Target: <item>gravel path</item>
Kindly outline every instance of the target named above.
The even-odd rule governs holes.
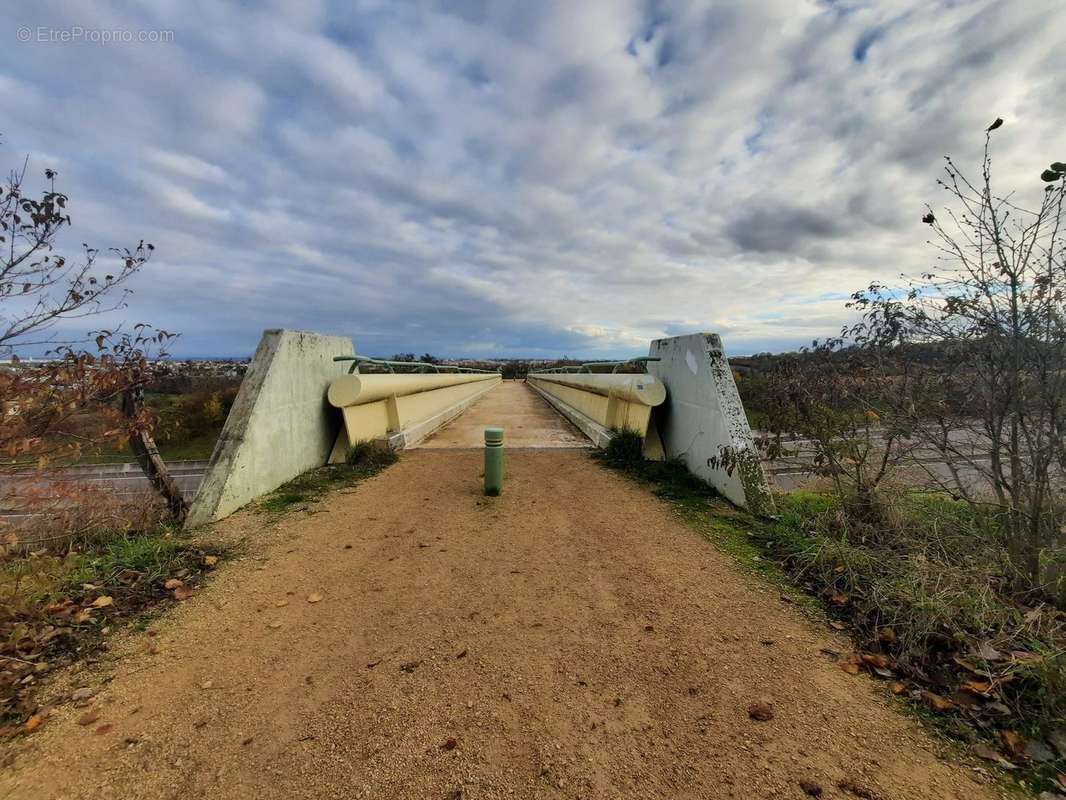
[[[134,635],[112,647],[113,659],[68,677],[68,688],[85,685],[99,689],[90,706],[100,720],[83,728],[75,720],[87,710],[63,706],[34,734],[19,741],[13,765],[0,770],[0,798],[440,798],[802,798],[821,789],[823,798],[979,799],[994,796],[968,769],[938,761],[935,745],[912,722],[891,710],[871,680],[844,674],[819,649],[846,647],[780,600],[778,592],[745,575],[648,492],[595,464],[581,450],[512,452],[505,495],[489,501],[478,493],[479,453],[424,450],[411,452],[379,477],[324,500],[313,513],[293,512],[272,524],[250,511],[218,525],[219,536],[250,536],[250,555],[221,568],[213,583],[155,625],[156,636]],[[772,719],[751,719],[749,705],[767,703]]]

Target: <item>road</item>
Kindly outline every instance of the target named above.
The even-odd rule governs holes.
[[[213,527],[211,537],[248,540],[244,558],[222,565],[209,585],[144,632],[114,637],[107,659],[67,675],[50,690],[58,696],[84,685],[98,692],[87,710],[61,705],[39,730],[14,744],[14,765],[0,772],[2,798],[378,798],[803,798],[817,786],[823,798],[978,800],[994,796],[969,770],[938,760],[936,745],[867,678],[847,675],[822,651],[847,649],[835,634],[780,599],[779,590],[747,575],[650,492],[595,463],[584,449],[521,450],[509,453],[505,494],[490,500],[479,493],[481,455],[471,450],[428,448],[404,453],[399,463],[358,487],[333,494],[312,509],[273,519],[249,509]],[[766,703],[773,718],[753,720],[750,707]],[[88,709],[100,717],[89,727],[76,722]]]

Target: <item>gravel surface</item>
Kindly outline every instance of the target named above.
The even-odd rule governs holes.
[[[35,733],[13,744],[0,778],[0,798],[441,798],[804,798],[953,798],[975,800],[994,796],[969,769],[939,761],[936,746],[913,722],[891,710],[873,681],[845,674],[819,650],[847,648],[779,598],[779,591],[745,575],[646,490],[594,464],[584,451],[527,451],[510,453],[505,494],[490,500],[479,495],[480,453],[424,450],[410,452],[382,475],[277,521],[248,510],[215,527],[220,537],[248,536],[248,555],[221,567],[213,583],[145,632],[114,642],[110,660],[65,676],[52,691],[88,686],[98,692],[81,707],[61,705]],[[88,709],[100,715],[92,725],[76,724]]]

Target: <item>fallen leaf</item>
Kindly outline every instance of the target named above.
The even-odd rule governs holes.
[[[269,623],[268,622],[267,627],[273,629],[278,629],[282,627],[282,623],[279,621],[273,621]]]
[[[175,578],[171,578],[166,580],[164,584],[164,588],[168,590],[172,590],[176,589],[185,585],[183,581],[179,579]]]
[[[882,628],[878,635],[879,641],[890,644],[897,642],[897,637],[894,629],[890,627]]]
[[[985,696],[989,693],[992,687],[992,683],[987,681],[972,680],[964,682],[961,688],[974,694]]]
[[[907,688],[905,684],[899,681],[894,681],[889,684],[889,688],[892,693],[896,695],[900,695],[906,692]]]
[[[251,744],[254,739],[254,737],[247,737],[240,743],[244,746]]]
[[[1006,656],[1001,652],[997,650],[987,641],[983,641],[978,646],[974,652],[979,657],[987,661],[1000,661],[1005,660]]]
[[[862,653],[860,658],[863,663],[873,668],[888,669],[891,665],[891,661],[886,655],[882,654]]]
[[[112,605],[114,601],[112,597],[107,595],[103,595],[98,597],[97,597],[91,605],[95,608],[104,608]]]
[[[1012,767],[1003,757],[999,752],[986,744],[982,743],[978,743],[972,747],[974,754],[983,759],[994,762],[998,764],[1005,765]]]
[[[770,721],[774,716],[772,709],[767,703],[761,702],[757,702],[749,705],[747,711],[750,718],[757,721]]]
[[[842,606],[846,605],[849,601],[849,596],[845,594],[839,593],[834,593],[830,598],[830,602],[834,605],[838,606]]]
[[[1042,661],[1045,659],[1042,655],[1028,651],[1019,651],[1015,650],[1010,653],[1011,660],[1018,663],[1026,663],[1030,664]]]
[[[210,567],[215,566],[218,562],[218,557],[214,555],[205,555],[203,558],[203,565]]]
[[[79,702],[90,699],[94,696],[95,692],[92,688],[86,687],[82,687],[75,690],[71,693],[71,700],[75,702]]]
[[[1000,739],[1006,749],[1011,756],[1015,758],[1020,758],[1025,754],[1026,744],[1022,736],[1016,732],[1002,729],[999,733]]]
[[[84,624],[92,619],[91,614],[92,609],[88,608],[81,610],[71,618],[74,624]]]
[[[319,593],[313,593],[307,596],[307,603],[317,603],[321,601],[324,597]]]
[[[927,690],[923,690],[920,695],[922,699],[928,707],[937,712],[942,712],[950,710],[954,705],[951,701],[933,692]]]
[[[289,600],[284,600],[275,601],[274,606],[278,608],[284,607],[289,605]]]
[[[990,673],[986,670],[978,667],[971,662],[955,655],[952,659],[953,662],[964,669],[974,674],[983,676],[991,679]]]
[[[174,589],[173,594],[174,598],[179,601],[183,601],[192,597],[194,593],[192,589],[191,589],[183,585]]]
[[[854,661],[845,661],[839,663],[840,669],[851,675],[858,675],[861,670],[859,664]]]
[[[207,690],[213,688],[213,681],[208,680],[201,683],[200,688],[203,690]]]
[[[845,630],[847,626],[843,623],[838,621],[830,621],[829,625],[836,630],[841,631]]]
[[[113,725],[106,723],[96,728],[94,732],[95,735],[105,735],[109,733],[113,729]]]
[[[44,718],[39,713],[28,718],[23,726],[27,732],[31,732],[40,726]]]
[[[100,715],[96,712],[91,711],[83,714],[76,720],[77,724],[83,726],[90,725],[98,720]]]

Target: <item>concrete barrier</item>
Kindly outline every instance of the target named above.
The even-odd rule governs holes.
[[[719,335],[707,333],[653,340],[648,356],[660,360],[648,362],[648,371],[660,379],[666,388],[668,399],[656,412],[654,422],[661,438],[666,457],[682,459],[690,471],[707,482],[730,501],[755,513],[766,515],[774,513],[774,504],[744,410]]]
[[[331,381],[344,373],[348,365],[332,361],[335,356],[354,355],[353,342],[348,338],[285,330],[266,330],[263,335],[214,450],[209,466],[186,521],[187,529],[219,519],[308,470],[325,464],[340,425],[340,416],[326,403],[326,392]]]
[[[330,405],[340,409],[344,423],[329,456],[329,463],[343,463],[353,443],[385,440],[392,449],[399,450],[412,447],[459,414],[500,383],[502,377],[496,373],[460,374],[443,373],[439,374],[352,374],[333,379],[327,392]]]
[[[647,374],[529,373],[528,384],[581,430],[599,447],[606,447],[617,431],[628,430],[638,433],[645,441],[645,456],[655,459],[662,457],[662,448],[654,428],[650,426],[652,409],[666,400],[666,389],[660,380]]]

